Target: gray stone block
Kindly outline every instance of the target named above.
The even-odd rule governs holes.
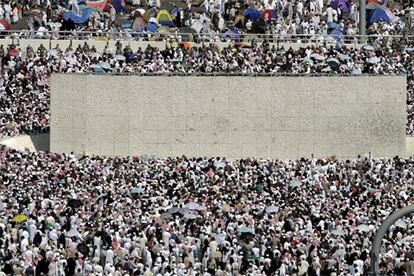
[[[225,156],[230,158],[249,157],[295,158],[313,155],[320,158],[335,154],[338,158],[354,158],[358,154],[370,152],[375,156],[403,155],[405,151],[405,77],[396,76],[358,77],[153,77],[65,74],[54,74],[52,78],[51,97],[51,150],[56,152],[85,151],[92,154],[117,155],[138,155],[145,154],[159,156]]]

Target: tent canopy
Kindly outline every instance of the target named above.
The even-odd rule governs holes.
[[[97,1],[86,1],[86,5],[91,8],[101,11],[105,11],[104,10],[107,4],[107,0],[99,0]]]
[[[369,13],[368,18],[368,23],[371,24],[381,21],[385,22],[389,24],[394,23],[399,19],[395,17],[390,10],[384,7],[380,7],[378,8],[373,10]]]
[[[345,13],[349,13],[351,8],[351,3],[347,0],[332,0],[331,3],[331,7],[334,9],[341,9],[341,11]]]
[[[156,8],[154,7],[152,8],[151,8],[145,11],[145,13],[143,15],[143,19],[148,22],[150,18],[155,17],[157,16],[157,12],[158,12]]]
[[[124,4],[123,0],[109,0],[114,7],[117,13],[123,12],[124,10],[125,2]]]
[[[188,42],[188,41],[192,41],[193,35],[193,34],[197,33],[197,31],[190,27],[181,27],[179,31],[181,34],[182,32],[182,40]]]
[[[2,19],[0,19],[0,30],[10,30],[10,26],[8,22],[6,20]]]
[[[167,26],[160,26],[157,30],[158,33],[165,33],[163,34],[167,33],[170,33],[170,28]]]
[[[156,18],[160,25],[172,27],[174,26],[173,20],[171,16],[168,11],[164,9],[159,11]]]

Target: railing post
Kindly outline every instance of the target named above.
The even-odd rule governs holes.
[[[365,39],[366,33],[366,0],[359,0],[359,34],[361,35],[361,39],[360,43],[364,44],[365,42],[366,44],[366,37]]]

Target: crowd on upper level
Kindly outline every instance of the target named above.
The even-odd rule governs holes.
[[[369,267],[373,233],[394,209],[412,204],[414,159],[399,158],[374,160],[362,157],[355,160],[305,159],[287,161],[250,159],[230,161],[223,158],[205,159],[171,158],[146,160],[138,157],[116,158],[67,154],[21,152],[1,145],[0,150],[0,275],[107,275],[291,275],[366,275]],[[381,37],[360,48],[345,47],[337,37],[332,44],[312,37],[314,44],[297,49],[285,48],[266,41],[262,44],[234,42],[222,48],[213,43],[195,47],[180,38],[166,42],[166,49],[151,47],[133,50],[119,41],[115,47],[99,51],[87,43],[66,49],[45,47],[21,49],[0,46],[0,137],[49,131],[49,77],[52,72],[89,73],[258,74],[407,74],[407,134],[414,134],[414,50],[412,42],[388,37]],[[411,216],[397,222],[386,235],[381,251],[380,267],[388,275],[414,274],[413,230],[414,225]],[[371,29],[383,35],[401,32],[400,23],[390,24],[379,22],[371,25]],[[283,33],[290,11],[288,6],[287,13],[269,24],[268,32]],[[340,27],[348,21],[337,15]],[[292,15],[294,21],[298,9],[294,5]],[[305,31],[301,22],[297,34]],[[311,2],[306,2],[304,9],[311,8]],[[46,14],[45,27],[50,19]],[[311,23],[315,17],[307,16]]]
[[[124,47],[119,42],[114,49],[107,48],[101,53],[86,43],[73,49],[52,48],[48,50],[43,46],[36,50],[29,47],[22,54],[17,48],[7,49],[0,45],[0,130],[1,136],[12,136],[22,133],[35,133],[47,131],[49,127],[49,85],[48,76],[53,72],[80,73],[98,73],[102,72],[119,73],[127,73],[196,74],[200,73],[253,74],[348,74],[356,75],[363,74],[407,74],[407,134],[414,134],[414,82],[413,78],[414,62],[414,50],[402,41],[384,41],[375,48],[369,44],[359,49],[327,45],[311,46],[297,50],[280,48],[265,42],[260,45],[250,45],[249,47],[233,44],[222,49],[213,44],[191,48],[188,43],[175,43],[163,50],[151,46],[133,51],[128,45]]]
[[[191,33],[197,35],[208,33],[211,37],[215,35],[228,33],[227,38],[234,40],[234,34],[255,33],[289,37],[297,35],[324,36],[332,36],[335,40],[340,36],[351,38],[358,33],[359,16],[358,5],[350,0],[312,0],[306,1],[302,0],[288,1],[284,0],[240,1],[206,0],[198,2],[202,6],[195,9],[190,0],[186,0],[185,4],[178,4],[151,0],[145,2],[137,1],[127,4],[120,0],[82,1],[58,1],[54,4],[50,1],[28,1],[20,6],[17,2],[6,0],[0,7],[0,19],[12,24],[21,19],[27,21],[25,33],[32,37],[43,38],[47,36],[47,32],[58,31],[78,31],[99,32],[94,35],[104,32],[129,34],[133,32],[142,32],[146,35],[136,36],[130,35],[130,39],[153,39],[155,33]],[[397,2],[388,3],[380,0],[369,0],[367,7],[368,20],[367,24],[368,34],[379,35],[400,35],[409,31],[411,25],[407,25],[410,10],[405,10],[402,5]],[[227,37],[220,36],[221,41]],[[6,25],[2,28],[8,29]]]

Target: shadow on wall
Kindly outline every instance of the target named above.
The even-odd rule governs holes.
[[[0,144],[19,150],[25,150],[26,148],[30,151],[50,151],[50,133],[44,133],[46,134],[28,135],[22,135],[10,138],[5,139],[0,141]],[[410,136],[406,136],[406,152],[407,156],[414,155],[414,137]],[[144,155],[143,158],[150,159],[151,156]]]
[[[23,150],[27,149],[30,151],[49,151],[50,149],[50,133],[44,133],[46,134],[28,135],[22,135],[2,140],[0,143],[9,147],[19,150]]]

